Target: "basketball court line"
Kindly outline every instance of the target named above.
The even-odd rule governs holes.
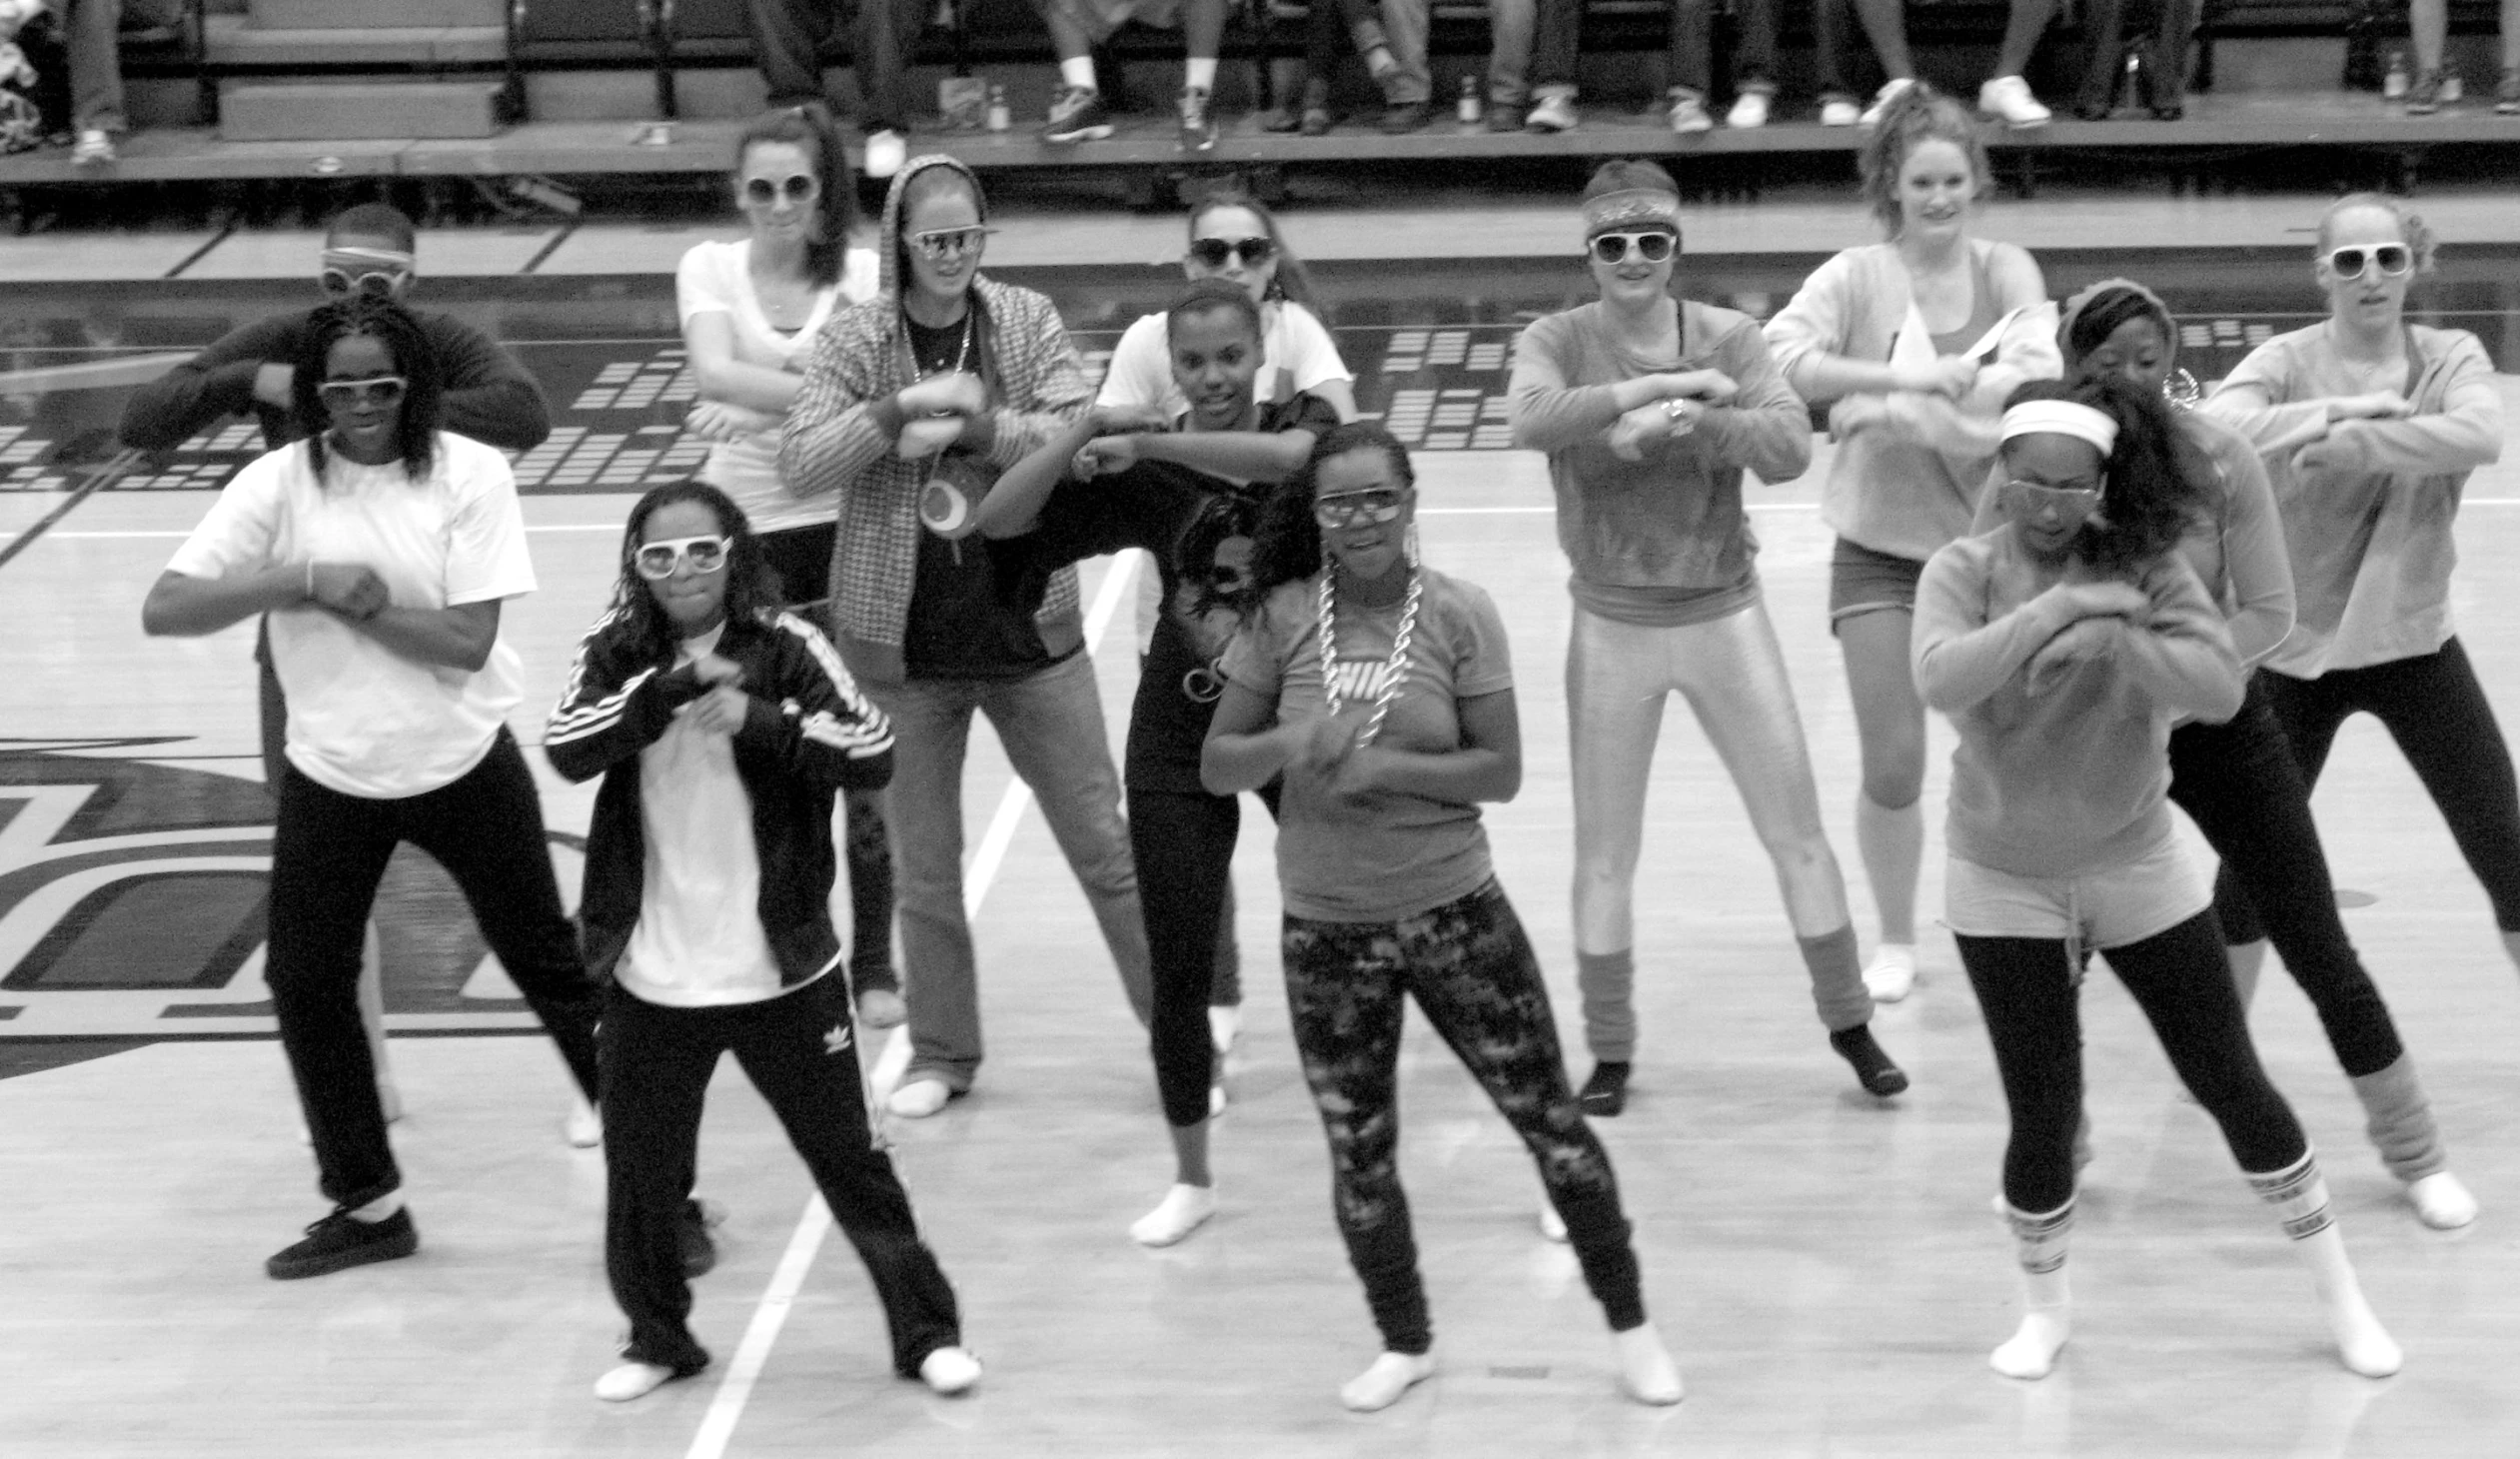
[[[686,1453],[685,1459],[723,1459],[752,1391],[815,1258],[833,1223],[819,1191],[811,1195]],[[964,874],[965,916],[975,921],[1033,793],[1018,774],[1010,781]],[[1128,595],[1143,553],[1131,551],[1117,555],[1101,582],[1084,627],[1084,652],[1092,653]],[[874,1103],[869,1115],[881,1129],[881,1101],[904,1070],[910,1053],[907,1023],[895,1027],[868,1080]]]

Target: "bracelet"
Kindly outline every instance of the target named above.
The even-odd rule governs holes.
[[[1676,425],[1687,425],[1686,414],[1690,402],[1683,398],[1667,398],[1663,403],[1663,411],[1668,421]]]

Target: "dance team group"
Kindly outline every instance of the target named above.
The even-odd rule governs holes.
[[[1152,1247],[1187,1239],[1217,1208],[1207,1147],[1238,1002],[1229,874],[1246,789],[1276,818],[1289,1014],[1330,1150],[1334,1212],[1382,1343],[1341,1401],[1379,1410],[1433,1371],[1428,1305],[1397,1165],[1396,1069],[1404,1002],[1413,999],[1528,1145],[1638,1402],[1677,1403],[1683,1382],[1649,1317],[1613,1166],[1587,1120],[1621,1113],[1638,1046],[1633,888],[1664,702],[1682,694],[1735,781],[1774,867],[1828,1040],[1874,1097],[1907,1087],[1868,1020],[1912,983],[1927,708],[1956,726],[1945,915],[1984,1017],[2011,1117],[2000,1195],[2024,1279],[2023,1315],[1992,1366],[2025,1380],[2049,1373],[2071,1325],[2065,1261],[2084,1135],[2076,989],[2095,951],[2122,980],[2306,1265],[2345,1366],[2381,1377],[2401,1355],[2361,1295],[2300,1122],[2259,1066],[2243,1010],[2268,943],[2311,998],[2383,1158],[2428,1226],[2473,1219],[2412,1062],[2338,915],[2307,798],[2341,721],[2380,717],[2444,813],[2520,962],[2520,800],[2508,751],[2449,620],[2453,517],[2467,475],[2498,456],[2504,425],[2479,341],[2404,318],[2434,240],[2401,201],[2357,194],[2320,217],[2314,271],[2329,317],[2263,344],[2201,401],[2160,298],[2112,279],[2055,308],[2028,253],[1968,233],[1988,165],[1969,112],[1920,84],[1891,100],[1862,153],[1863,189],[1889,240],[1838,254],[1768,323],[1676,296],[1679,196],[1660,167],[1613,161],[1584,190],[1582,242],[1599,298],[1525,330],[1510,385],[1515,444],[1547,454],[1575,610],[1566,667],[1575,810],[1574,927],[1590,1078],[1570,1088],[1538,959],[1494,873],[1478,807],[1516,794],[1524,769],[1507,630],[1486,593],[1420,559],[1410,453],[1368,421],[1273,218],[1232,194],[1194,208],[1180,300],[1126,332],[1098,398],[1049,300],[979,273],[990,225],[979,181],[947,156],[910,160],[862,250],[844,158],[815,114],[773,113],[746,132],[732,178],[750,236],[691,250],[677,286],[707,465],[630,509],[613,601],[580,646],[544,746],[563,777],[599,778],[578,926],[563,917],[532,777],[506,722],[521,693],[500,605],[537,586],[504,447],[531,446],[540,398],[495,344],[400,302],[414,281],[410,224],[372,205],[337,222],[325,258],[329,305],[213,350],[134,402],[125,437],[181,440],[218,415],[259,409],[274,448],[231,483],[147,597],[147,632],[185,636],[266,620],[277,805],[266,971],[331,1213],[267,1265],[288,1279],[415,1252],[361,997],[363,929],[388,855],[408,839],[443,862],[600,1114],[609,1172],[607,1268],[630,1336],[598,1395],[624,1401],[704,1369],[687,1279],[713,1258],[692,1174],[704,1086],[728,1049],[769,1103],[874,1280],[899,1373],[951,1394],[978,1381],[949,1286],[885,1153],[853,1030],[907,1021],[911,1056],[888,1112],[927,1117],[972,1088],[984,1051],[961,881],[960,773],[973,715],[986,714],[1084,889],[1151,1048],[1178,1173],[1131,1236]],[[1755,560],[1741,482],[1792,480],[1811,462],[1810,403],[1828,408],[1831,607],[1862,733],[1858,844],[1882,922],[1865,961]],[[1084,639],[1075,564],[1132,546],[1157,567],[1121,773],[1114,774]],[[846,966],[827,900],[845,853],[856,925]],[[2223,858],[2210,881],[2173,833],[2175,799]],[[895,900],[906,980],[890,971]]]

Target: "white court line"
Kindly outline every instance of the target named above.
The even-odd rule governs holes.
[[[833,1222],[818,1191],[809,1200],[688,1450],[685,1459],[721,1459],[806,1275]],[[964,876],[966,917],[976,918],[1032,794],[1019,775],[1010,782]],[[1143,554],[1132,550],[1119,555],[1104,576],[1084,625],[1084,646],[1090,653],[1126,599]],[[873,1083],[878,1095],[896,1078],[908,1056],[907,1024],[895,1028],[877,1065]],[[892,1079],[883,1077],[889,1064]]]

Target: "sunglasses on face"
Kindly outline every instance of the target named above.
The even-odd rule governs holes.
[[[391,407],[402,399],[409,387],[406,378],[390,376],[353,380],[326,380],[318,386],[319,400],[330,409],[345,410],[368,405]]]
[[[1223,269],[1230,259],[1238,257],[1244,266],[1255,268],[1270,261],[1276,253],[1276,245],[1266,237],[1253,237],[1238,240],[1200,239],[1190,242],[1188,253],[1190,258],[1206,269]]]
[[[2006,481],[2006,488],[2025,509],[2033,513],[2052,509],[2062,516],[2086,515],[2096,510],[2101,502],[2102,492],[2097,488],[2060,488],[2017,480]]]
[[[411,276],[410,268],[391,268],[370,264],[327,264],[320,274],[321,287],[329,297],[342,300],[359,294],[378,299],[390,298]]]
[[[926,258],[936,261],[978,252],[993,229],[975,226],[971,227],[927,231],[911,235],[911,240]]]
[[[1593,239],[1590,246],[1594,259],[1601,263],[1615,265],[1624,262],[1632,248],[1645,263],[1662,263],[1673,256],[1678,243],[1676,235],[1661,231],[1603,234]]]
[[[803,204],[813,201],[819,194],[819,181],[811,175],[791,175],[780,182],[773,183],[770,179],[758,177],[745,179],[741,193],[746,202],[758,206],[769,206],[782,197],[793,203]]]
[[[716,573],[725,567],[732,539],[725,536],[701,536],[690,538],[654,541],[640,545],[633,557],[634,567],[641,577],[651,581],[670,579],[680,564],[687,560],[693,573],[703,575]]]
[[[2367,265],[2375,267],[2381,277],[2397,277],[2410,273],[2413,262],[2411,248],[2402,244],[2385,244],[2374,247],[2352,246],[2333,249],[2326,258],[2332,271],[2341,279],[2352,280],[2362,277]]]
[[[1361,491],[1332,494],[1315,499],[1314,510],[1317,523],[1325,529],[1338,530],[1357,525],[1377,525],[1392,522],[1400,516],[1406,501],[1406,492],[1390,488],[1371,488]]]

